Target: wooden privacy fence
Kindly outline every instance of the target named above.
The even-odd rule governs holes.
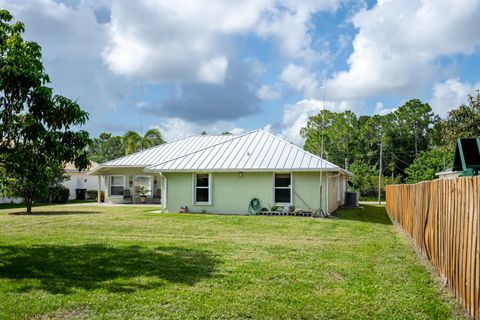
[[[412,237],[416,244],[432,263],[461,303],[474,319],[480,319],[480,243],[480,177],[460,177],[462,178],[428,181],[410,185],[390,185],[386,187],[386,205],[390,218],[397,223]]]

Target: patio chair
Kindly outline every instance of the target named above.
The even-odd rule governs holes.
[[[158,200],[158,203],[161,203],[161,189],[157,189],[153,197],[153,203],[156,203],[156,200]]]
[[[123,203],[133,203],[133,199],[131,193],[129,189],[125,189],[123,193]]]

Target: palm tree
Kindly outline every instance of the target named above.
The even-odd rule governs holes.
[[[148,148],[159,145],[165,143],[162,136],[161,132],[157,129],[153,128],[148,130],[147,131],[143,137],[142,142],[142,150],[146,148]]]
[[[128,155],[141,150],[165,143],[159,130],[155,128],[152,128],[147,131],[143,137],[134,131],[128,131],[124,134],[123,139],[124,139],[125,151],[126,155]]]

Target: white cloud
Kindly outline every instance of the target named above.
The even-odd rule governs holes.
[[[204,131],[210,135],[218,135],[223,132],[227,131],[233,134],[240,134],[245,132],[245,129],[236,127],[232,122],[224,121],[219,121],[206,125],[202,125],[189,121],[179,118],[168,118],[159,125],[154,127],[160,130],[164,139],[168,142],[174,141],[183,138],[191,136],[200,135]]]
[[[447,0],[407,0],[403,1],[379,1],[371,10],[364,10],[354,16],[352,21],[358,32],[353,41],[353,51],[348,60],[349,70],[335,73],[329,83],[333,97],[346,99],[367,97],[373,95],[396,93],[416,93],[426,89],[432,82],[437,72],[439,58],[455,54],[472,54],[480,44],[480,18],[480,2],[476,0],[459,0],[454,2]]]
[[[282,53],[291,58],[299,58],[308,63],[314,62],[322,57],[318,52],[311,48],[312,38],[310,31],[312,27],[310,20],[315,11],[334,10],[338,7],[339,1],[285,1],[283,9],[273,8],[268,12],[268,16],[257,23],[257,33],[264,38],[271,37],[279,44]]]
[[[396,108],[386,108],[383,104],[382,102],[377,102],[375,106],[375,109],[374,114],[383,115],[385,115],[396,111],[398,109]]]
[[[138,77],[154,82],[159,82],[171,80],[219,82],[225,77],[226,67],[232,54],[236,38],[251,34],[274,40],[282,54],[290,58],[298,58],[308,61],[315,61],[318,57],[312,46],[311,32],[313,27],[310,21],[314,13],[325,10],[336,10],[339,0],[330,1],[250,0],[236,2],[217,0],[210,1],[208,5],[196,0],[162,1],[139,0],[135,2],[125,0],[113,2],[111,10],[113,19],[109,25],[109,43],[102,54],[111,71],[130,77]]]
[[[266,130],[279,135],[286,140],[299,146],[303,146],[304,141],[300,134],[301,128],[306,126],[309,117],[318,114],[323,108],[323,101],[312,99],[305,99],[293,104],[285,105],[282,123],[278,126],[268,125],[264,128]],[[335,102],[331,101],[326,101],[324,109],[337,112],[342,112],[350,108],[350,102],[346,101]]]
[[[257,94],[257,95],[260,99],[265,100],[273,100],[278,99],[281,95],[280,91],[279,91],[275,89],[271,86],[267,85],[263,85],[258,89]]]
[[[313,97],[318,96],[319,85],[317,81],[315,73],[311,72],[306,67],[295,64],[289,64],[283,69],[281,74],[280,79],[286,83],[292,88],[298,91],[302,91],[306,99]]]
[[[433,111],[443,117],[451,110],[457,108],[461,105],[467,103],[467,99],[468,95],[474,95],[476,90],[480,90],[480,81],[473,85],[467,82],[462,82],[457,78],[452,78],[440,83],[436,83],[433,89],[432,97],[429,103]]]
[[[50,76],[55,91],[72,99],[78,99],[79,104],[90,113],[110,113],[129,95],[130,87],[126,82],[112,74],[104,64],[100,54],[106,41],[105,26],[97,22],[94,8],[80,3],[74,7],[48,0],[14,1],[0,1],[0,6],[10,11],[16,20],[22,21],[26,24],[25,39],[37,42],[42,48],[43,61],[46,71]]]
[[[204,82],[218,84],[223,83],[225,76],[227,68],[228,61],[225,57],[221,56],[222,57],[216,57],[202,65],[199,70],[199,79]]]
[[[285,105],[281,123],[264,125],[263,129],[277,135],[290,142],[300,147],[303,146],[304,141],[300,134],[301,128],[307,126],[308,118],[319,113],[323,108],[323,101],[312,99],[305,99],[293,104],[289,104]],[[190,136],[199,134],[204,131],[213,135],[228,131],[234,134],[240,134],[249,131],[243,128],[236,127],[233,122],[227,121],[218,121],[205,125],[203,125],[179,118],[170,118],[155,127],[161,131],[167,141],[171,141]],[[332,101],[326,101],[324,109],[336,112],[342,112],[346,110],[350,110],[352,105],[359,107],[365,104],[363,101],[345,101],[336,102]]]

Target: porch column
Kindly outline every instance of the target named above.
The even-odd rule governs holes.
[[[101,177],[102,176],[98,175],[98,184],[97,199],[98,204],[102,203],[101,202]]]

